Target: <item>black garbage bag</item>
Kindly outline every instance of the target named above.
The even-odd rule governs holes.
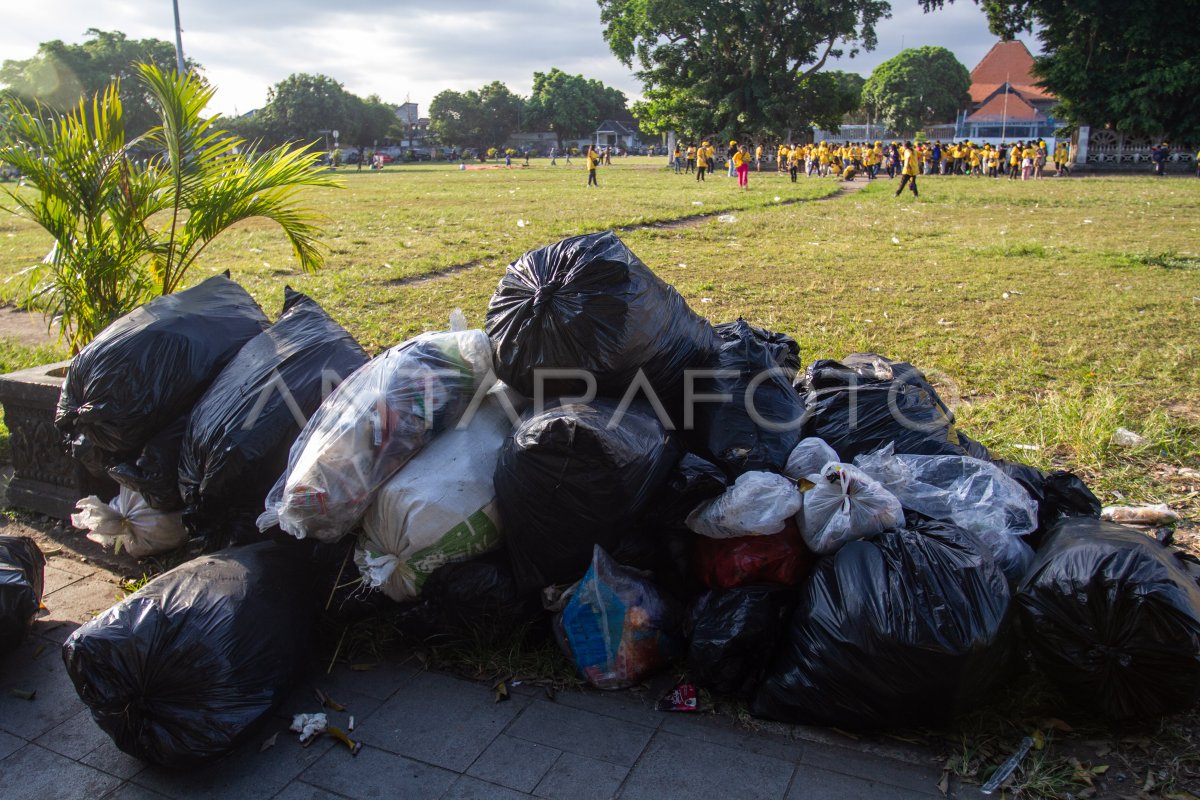
[[[628,249],[612,231],[569,238],[523,255],[509,266],[489,304],[485,327],[495,349],[497,375],[526,396],[535,397],[535,371],[543,369],[582,369],[594,375],[600,396],[623,397],[640,369],[666,409],[674,414],[681,402],[685,369],[702,364],[719,345],[708,322],[693,312],[675,289],[660,279]],[[578,379],[546,379],[544,397],[579,396],[583,385]]]
[[[1007,674],[1011,661],[1010,591],[1004,576],[973,535],[947,523],[915,521],[906,528],[889,530],[871,539],[849,542],[831,556],[821,557],[801,592],[788,629],[752,702],[752,712],[768,718],[853,729],[903,727],[942,723],[978,701]]]
[[[953,414],[919,370],[907,362],[894,362],[877,354],[851,354],[841,361],[821,360],[812,363],[796,387],[805,394],[805,411],[801,435],[819,437],[835,449],[843,462],[850,463],[855,456],[877,450],[891,442],[896,454],[939,455],[968,455],[966,447],[961,443],[955,427]]]
[[[269,323],[259,307],[246,291],[226,275],[217,275],[187,290],[154,299],[111,324],[73,359],[62,387],[55,422],[77,457],[96,465],[107,457],[134,458],[152,437],[188,411],[208,385],[249,339],[259,334]]]
[[[145,445],[135,461],[127,461],[112,465],[107,470],[108,475],[119,484],[141,495],[152,508],[163,511],[174,511],[183,508],[183,503],[179,491],[179,472],[180,452],[189,416],[184,415],[158,433]]]
[[[800,439],[800,424],[806,407],[794,389],[786,369],[779,366],[766,340],[775,334],[758,330],[741,320],[719,326],[715,329],[722,342],[719,351],[703,366],[717,374],[695,380],[696,393],[706,395],[729,395],[727,402],[695,402],[695,427],[689,434],[695,445],[733,477],[748,471],[783,472],[789,455]]]
[[[77,691],[97,723],[124,752],[152,763],[175,768],[194,766],[224,756],[252,735],[257,723],[276,708],[307,661],[310,637],[319,603],[310,578],[312,565],[300,547],[264,542],[194,559],[152,580],[146,586],[75,631],[63,646],[64,663]]]
[[[1049,536],[1016,594],[1023,630],[1037,665],[1075,705],[1113,719],[1156,716],[1186,710],[1200,697],[1200,589],[1167,548],[1134,529],[1088,517],[1070,517],[1059,522]]]
[[[660,490],[648,506],[644,519],[647,526],[673,529],[686,530],[686,517],[700,504],[724,493],[729,484],[726,474],[720,467],[693,453],[685,453],[675,466]],[[617,556],[621,563],[631,563]]]
[[[796,378],[801,367],[800,350],[798,343],[790,336],[745,323],[740,317],[736,322],[724,323],[714,326],[714,331],[724,339],[730,339],[729,333],[741,330],[744,325],[758,342],[765,346],[775,364],[785,371],[789,383]]]
[[[565,404],[525,419],[502,449],[495,472],[495,487],[518,588],[525,591],[578,580],[588,568],[595,544],[612,551],[646,508],[679,460],[680,450],[646,401],[636,400],[620,413],[618,401],[600,398],[590,404]]]
[[[0,656],[13,650],[23,641],[40,608],[44,589],[44,574],[45,558],[33,538],[21,536],[0,536]]]
[[[289,450],[307,418],[313,414],[333,387],[369,360],[361,346],[312,299],[287,287],[282,313],[277,322],[248,342],[220,373],[192,410],[183,442],[178,468],[178,484],[186,505],[184,521],[192,535],[205,538],[207,549],[214,550],[234,541],[259,538],[254,519],[262,511],[266,495],[287,467]]]
[[[797,591],[791,588],[771,587],[740,587],[706,592],[696,600],[689,617],[690,641],[686,662],[689,676],[699,684],[717,692],[748,698],[760,683],[772,652],[785,629],[796,600]]]
[[[469,560],[448,564],[434,571],[427,580],[422,590],[421,601],[412,613],[407,614],[400,624],[422,638],[453,638],[489,646],[501,643],[517,634],[532,638],[548,635],[550,616],[543,608],[538,590],[521,592],[518,588],[506,550],[500,549]]]
[[[1026,464],[993,457],[985,446],[958,430],[959,441],[967,450],[967,455],[991,462],[1022,486],[1038,505],[1038,529],[1026,538],[1031,545],[1038,549],[1045,534],[1062,518],[1071,516],[1100,517],[1101,504],[1082,479],[1073,473],[1063,470],[1047,472]]]

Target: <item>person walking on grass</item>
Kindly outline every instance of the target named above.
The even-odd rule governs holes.
[[[707,142],[697,149],[695,162],[696,164],[696,181],[705,182],[705,173],[709,163],[709,155]]]
[[[600,160],[600,156],[596,152],[592,145],[589,144],[585,155],[588,174],[587,187],[594,186],[598,188],[597,173],[597,168]]]
[[[914,197],[918,197],[917,178],[917,157],[911,142],[906,141],[900,157],[900,167],[901,181],[895,193],[896,198],[902,193],[906,185],[910,187]]]
[[[738,179],[738,184],[740,189],[748,189],[748,177],[750,156],[745,145],[741,145],[735,152],[732,160]]]

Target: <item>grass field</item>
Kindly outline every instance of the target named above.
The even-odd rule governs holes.
[[[344,189],[313,190],[308,199],[327,219],[329,262],[319,274],[298,273],[283,239],[266,223],[248,223],[230,232],[209,249],[192,280],[229,268],[271,314],[279,308],[284,283],[313,295],[372,352],[445,323],[451,309],[463,308],[472,324],[482,324],[488,299],[506,264],[525,250],[574,234],[728,211],[736,221],[709,218],[689,225],[634,228],[621,234],[634,251],[714,323],[742,317],[796,337],[805,362],[864,349],[915,362],[955,398],[962,427],[1003,456],[1080,470],[1106,501],[1164,501],[1196,520],[1200,482],[1185,470],[1200,464],[1200,180],[1129,177],[1010,182],[960,177],[922,179],[922,198],[893,198],[888,180],[826,202],[802,202],[836,193],[837,181],[751,174],[750,191],[742,192],[721,173],[702,184],[638,157],[600,170],[600,190],[584,188],[584,170],[535,160],[532,168],[458,171],[452,164],[391,167],[382,173],[343,171]],[[26,220],[0,214],[0,280],[44,256],[49,239]],[[7,369],[46,359],[46,355],[7,341],[0,348]],[[1151,444],[1134,451],[1113,447],[1110,435],[1121,425],[1143,434]]]
[[[229,268],[271,314],[277,313],[284,283],[311,294],[372,351],[445,324],[452,309],[462,308],[471,323],[481,326],[489,298],[506,264],[524,251],[564,236],[615,227],[637,254],[713,323],[743,318],[796,337],[805,363],[867,349],[922,366],[955,407],[961,427],[1001,456],[1080,471],[1104,502],[1167,502],[1189,521],[1179,534],[1180,543],[1200,553],[1200,388],[1200,180],[1143,177],[1051,179],[1028,183],[966,178],[922,178],[920,200],[890,196],[895,184],[882,180],[858,192],[815,203],[838,192],[837,181],[752,174],[747,193],[719,173],[703,185],[638,158],[601,169],[599,190],[584,189],[585,171],[535,161],[530,169],[465,171],[441,164],[390,168],[382,173],[344,171],[344,189],[312,191],[310,203],[328,217],[329,261],[319,274],[298,274],[282,239],[266,224],[244,224],[211,248],[191,281]],[[1033,725],[1066,741],[1028,761],[1020,776],[1027,796],[1055,796],[1086,787],[1084,743],[1109,734],[1082,728],[1072,735],[1045,723],[1036,685],[933,737],[951,743],[949,769],[977,778],[984,766],[998,764]],[[1139,786],[1148,763],[1168,791],[1200,768],[1200,724],[1194,718],[1121,743],[1103,764],[1123,762]],[[0,214],[0,280],[44,256],[49,240],[28,222]],[[0,367],[8,369],[49,360],[53,352],[0,341]],[[1147,446],[1119,448],[1110,439],[1119,426],[1146,436]],[[514,669],[492,650],[477,655],[480,673]],[[732,222],[711,218],[647,227],[700,214],[732,214]]]

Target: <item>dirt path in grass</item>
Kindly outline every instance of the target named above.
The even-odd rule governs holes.
[[[624,226],[616,229],[622,233],[646,230],[668,230],[694,227],[710,220],[733,212],[729,210],[716,210],[663,221]],[[472,261],[449,266],[432,272],[395,279],[387,282],[391,286],[420,287],[463,272],[488,266],[489,262],[476,259]],[[837,191],[827,196],[816,198],[792,198],[780,201],[769,208],[832,200],[856,193],[866,187],[870,182],[864,179],[847,182],[840,182]],[[744,211],[756,211],[762,209],[748,209]]]

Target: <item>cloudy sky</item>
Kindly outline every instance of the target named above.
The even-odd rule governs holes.
[[[285,4],[260,0],[179,0],[185,53],[204,66],[206,75],[218,88],[213,110],[229,115],[264,105],[268,88],[294,72],[323,73],[343,83],[347,89],[362,96],[374,93],[390,102],[417,101],[423,115],[431,98],[442,89],[470,90],[498,78],[519,94],[529,93],[533,73],[553,67],[599,79],[637,98],[641,89],[635,77],[612,56],[602,38],[598,7],[593,0],[525,0],[512,4],[471,0],[441,0],[418,3],[371,0],[291,0]],[[50,40],[81,42],[87,29],[120,30],[132,38],[174,39],[171,0],[50,0],[46,3],[9,3],[0,32],[0,59],[24,59],[35,54],[38,43]],[[938,45],[950,48],[969,70],[995,42],[977,5],[965,0],[935,14],[923,15],[916,0],[893,0],[893,16],[879,25],[878,49],[833,66],[867,75],[873,67],[907,47]],[[1035,40],[1025,42],[1036,52]]]

